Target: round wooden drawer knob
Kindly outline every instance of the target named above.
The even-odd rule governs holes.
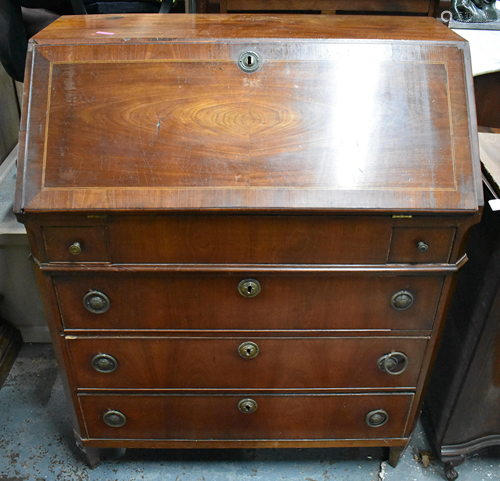
[[[375,410],[370,412],[367,414],[365,419],[368,426],[373,427],[379,427],[383,425],[388,421],[389,417],[388,413],[384,410],[380,409],[379,410]]]
[[[125,425],[127,421],[126,416],[122,413],[118,411],[114,410],[109,410],[111,411],[107,411],[103,416],[103,419],[106,424],[111,427],[121,427]]]
[[[252,399],[248,398],[244,399],[242,399],[238,404],[238,409],[243,413],[252,413],[256,411],[258,407],[258,405],[256,401]]]
[[[83,299],[83,303],[86,309],[90,312],[96,314],[101,314],[107,311],[110,307],[110,300],[103,292],[93,290],[86,293]]]
[[[408,358],[404,353],[400,352],[391,352],[381,357],[378,361],[378,365],[379,369],[392,375],[398,375],[403,373],[407,368],[409,363]]]
[[[76,255],[75,256],[80,254],[82,249],[81,250],[81,245],[79,242],[75,242],[69,247],[69,251],[72,255]]]
[[[399,310],[405,310],[409,308],[413,305],[414,299],[413,295],[407,291],[400,291],[396,293],[391,297],[391,304],[394,309]]]
[[[261,285],[257,280],[253,279],[243,279],[238,285],[238,292],[244,297],[248,298],[252,298],[256,296],[260,293],[261,289]]]
[[[91,363],[93,368],[97,371],[101,373],[111,373],[115,371],[118,365],[117,359],[110,355],[106,354],[97,354],[92,358]]]
[[[417,243],[417,248],[418,252],[422,253],[426,253],[429,249],[429,247],[425,242],[421,241]]]

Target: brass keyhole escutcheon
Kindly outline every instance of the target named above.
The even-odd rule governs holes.
[[[239,355],[245,359],[251,359],[256,357],[259,353],[259,348],[257,344],[253,342],[249,341],[242,343],[238,348]]]
[[[110,307],[110,299],[103,293],[99,291],[93,290],[85,294],[83,298],[83,303],[86,309],[90,312],[96,314],[101,314],[107,311]]]
[[[81,252],[81,244],[78,242],[74,242],[69,248],[69,252],[73,255],[79,255]]]
[[[101,373],[111,373],[115,371],[118,365],[117,359],[110,355],[106,354],[97,354],[92,358],[91,363],[92,367],[97,371]]]
[[[417,250],[421,253],[426,253],[429,249],[429,247],[425,242],[421,241],[417,243]]]
[[[248,298],[252,298],[256,296],[260,293],[261,289],[261,285],[257,280],[253,279],[243,279],[238,285],[238,290],[240,294],[244,297]]]
[[[405,310],[409,308],[413,305],[414,301],[414,296],[410,292],[406,291],[400,291],[396,293],[391,297],[391,304],[394,309],[399,310]]]
[[[383,425],[388,421],[389,417],[388,413],[384,410],[380,409],[379,410],[375,410],[370,412],[366,415],[365,420],[368,426],[373,427],[379,427]]]
[[[238,409],[243,413],[252,413],[256,411],[258,407],[258,405],[256,401],[252,399],[248,398],[244,399],[242,399],[238,404]]]
[[[239,57],[238,61],[238,65],[241,70],[247,73],[252,73],[256,71],[261,67],[262,63],[261,57],[255,52],[251,51],[247,51],[242,53]]]
[[[106,424],[111,427],[121,427],[125,425],[127,420],[125,415],[119,411],[111,410],[109,411],[108,411],[103,415],[103,419]]]
[[[384,371],[392,375],[398,375],[403,373],[407,369],[409,362],[408,357],[404,353],[400,352],[392,352],[385,355],[378,359],[377,363],[380,370]]]

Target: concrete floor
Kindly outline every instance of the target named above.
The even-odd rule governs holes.
[[[245,481],[286,480],[322,481],[330,480],[399,481],[445,480],[441,464],[433,459],[426,469],[419,459],[420,454],[430,451],[420,425],[396,470],[382,461],[385,452],[378,448],[354,449],[293,449],[196,450],[110,450],[104,452],[101,465],[93,471],[87,467],[74,441],[60,378],[50,344],[25,344],[0,392],[0,481],[70,481],[75,480],[140,481],[167,480],[184,481],[241,480]],[[463,465],[457,468],[461,481],[500,480],[500,448],[492,448],[470,456]]]

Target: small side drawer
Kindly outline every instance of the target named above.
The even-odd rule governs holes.
[[[107,232],[105,227],[94,226],[84,227],[79,226],[77,227],[44,227],[43,230],[45,246],[49,262],[110,262],[110,257],[107,239]]]
[[[89,438],[99,439],[214,440],[316,439],[320,440],[341,439],[383,439],[403,437],[413,394],[291,395],[265,395],[245,392],[240,395],[80,395],[79,398]],[[376,427],[367,425],[367,416],[381,410],[387,413],[386,422]],[[252,400],[257,406],[253,412],[243,412],[238,408],[244,400]],[[103,420],[108,412],[107,420],[117,426],[110,426]],[[374,416],[373,420],[383,421],[383,418]]]
[[[456,228],[399,228],[395,227],[393,233],[388,263],[447,263],[449,259],[455,235]]]

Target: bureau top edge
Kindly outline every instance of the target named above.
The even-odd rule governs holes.
[[[434,18],[371,16],[367,17],[307,15],[211,14],[195,14],[191,15],[177,14],[164,15],[142,14],[118,15],[63,16],[34,37],[36,44],[54,44],[63,41],[72,43],[85,41],[104,43],[113,43],[119,40],[149,41],[153,39],[169,41],[195,38],[201,41],[225,38],[235,40],[243,38],[252,39],[272,38],[323,39],[405,40],[464,41],[461,37],[447,28]]]
[[[471,219],[473,223],[478,222],[484,208],[483,201],[475,210],[452,209],[448,210],[410,209],[402,211],[391,209],[361,208],[334,208],[336,209],[306,207],[302,208],[266,208],[242,207],[158,208],[130,208],[126,209],[100,208],[90,209],[86,208],[54,209],[27,209],[14,205],[14,213],[20,222],[31,216],[51,216],[57,215],[70,216],[86,216],[90,218],[105,218],[109,216],[173,216],[196,215],[263,216],[307,216],[312,215],[322,217],[361,217],[366,216],[371,217],[390,218],[403,221],[406,219],[453,218]]]

